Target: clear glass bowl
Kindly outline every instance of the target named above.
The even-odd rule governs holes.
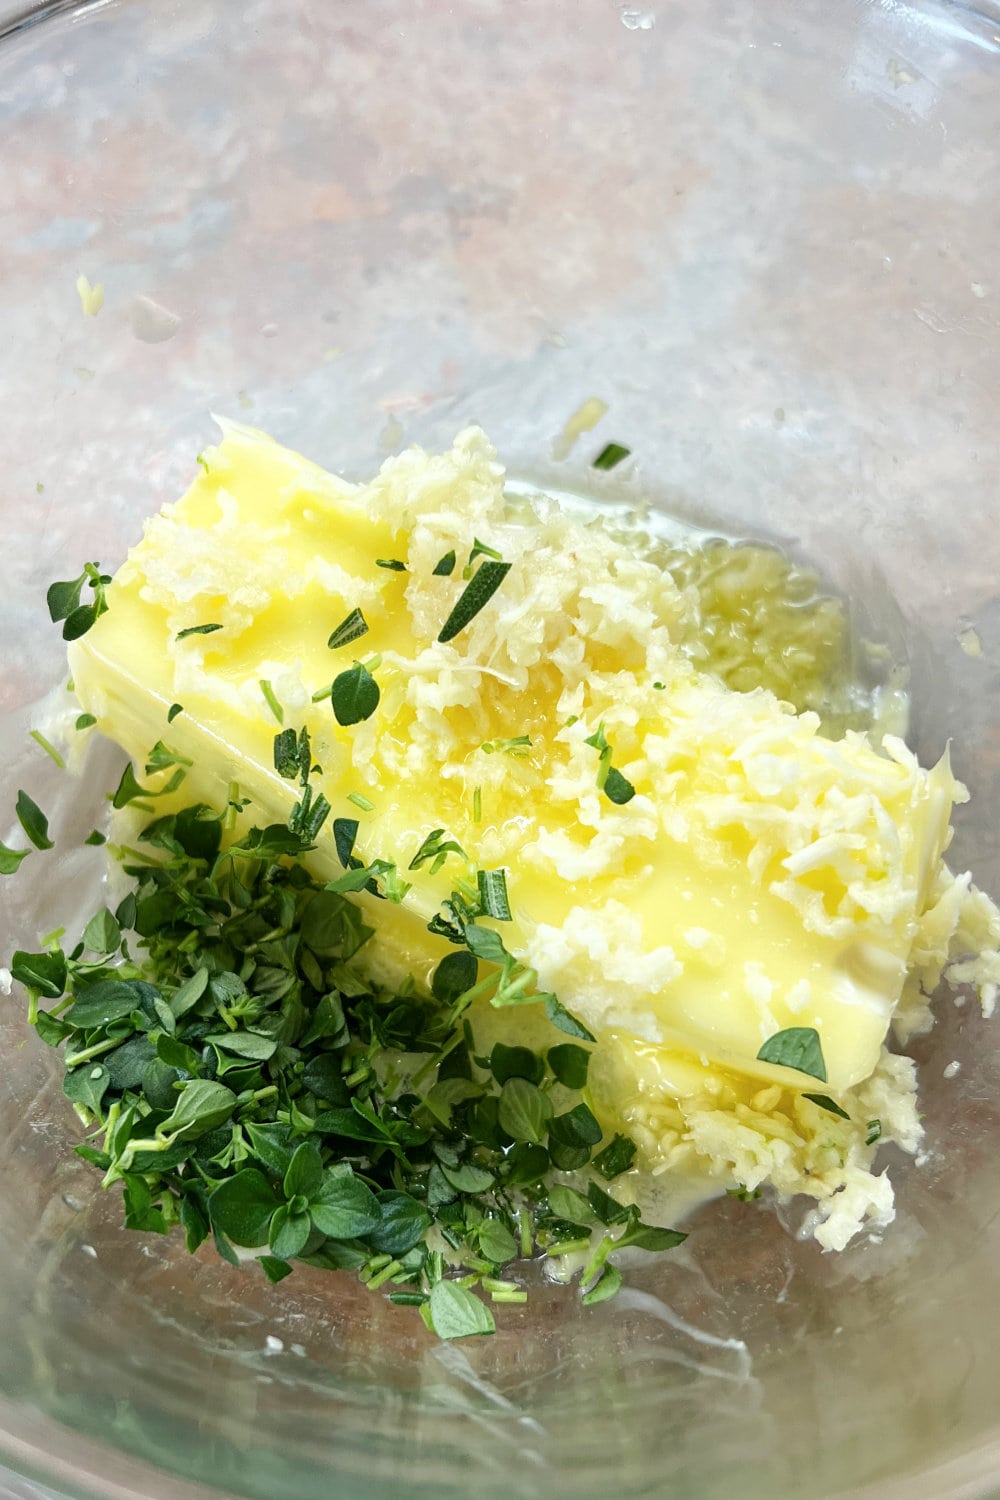
[[[352,7],[305,0],[140,0],[78,5],[55,0],[0,26],[3,393],[0,487],[6,560],[0,604],[5,806],[22,784],[44,799],[62,776],[26,737],[40,693],[61,681],[61,643],[45,617],[44,586],[90,557],[117,564],[146,514],[181,490],[216,410],[252,421],[332,467],[360,477],[405,440],[441,445],[469,420],[482,421],[519,478],[577,491],[594,487],[590,459],[611,438],[637,454],[625,494],[733,533],[769,537],[814,562],[911,661],[916,748],[932,758],[947,738],[975,800],[960,822],[954,858],[1000,895],[1000,529],[997,520],[999,18],[963,4],[652,0],[648,11],[602,0],[374,0]],[[0,1004],[0,1450],[17,1497],[29,1475],[61,1494],[161,1497],[465,1496],[896,1497],[984,1496],[1000,1489],[1000,1349],[992,1315],[1000,1292],[999,1031],[948,1001],[934,1034],[917,1045],[928,1133],[922,1164],[895,1163],[900,1217],[883,1241],[826,1257],[758,1209],[726,1200],[699,1213],[686,1249],[634,1274],[630,1293],[581,1315],[553,1290],[506,1312],[496,1338],[441,1347],[413,1317],[343,1278],[301,1271],[277,1289],[170,1241],[123,1233],[117,1205],[71,1152],[74,1118],[14,996]],[[100,877],[79,856],[2,887],[4,936],[29,944]],[[573,410],[591,396],[608,403],[606,417],[562,459],[553,446]],[[100,316],[81,315],[77,274],[106,288]],[[83,784],[63,823],[88,829],[97,803]]]

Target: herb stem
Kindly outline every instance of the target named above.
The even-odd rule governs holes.
[[[67,1071],[74,1068],[96,1056],[100,1055],[120,1045],[120,1038],[115,1037],[92,1045],[66,1059],[65,1064]]]

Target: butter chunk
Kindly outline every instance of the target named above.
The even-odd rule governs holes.
[[[371,484],[350,486],[255,431],[228,423],[187,494],[151,520],[109,589],[109,610],[69,653],[79,702],[140,765],[158,739],[192,762],[183,793],[221,806],[235,781],[256,822],[284,821],[298,792],[273,769],[274,698],[286,727],[307,726],[333,816],[358,819],[357,854],[394,861],[412,887],[399,906],[360,895],[378,935],[364,953],[384,978],[411,972],[424,983],[449,946],[426,928],[459,879],[475,881],[476,869],[506,868],[513,920],[502,927],[505,944],[611,1048],[650,1047],[751,1083],[803,1090],[816,1082],[756,1058],[763,1043],[783,1028],[812,1026],[820,1035],[830,1094],[842,1095],[874,1074],[932,902],[940,903],[951,807],[965,797],[946,760],[926,772],[900,741],[887,738],[881,753],[860,732],[827,739],[814,712],[799,715],[763,687],[736,693],[681,647],[698,630],[697,590],[679,586],[654,558],[607,526],[564,513],[549,499],[509,499],[494,451],[478,428],[464,431],[443,456],[411,449],[387,461]],[[512,564],[498,591],[453,641],[439,643],[439,630],[467,584],[462,573],[477,543]],[[338,724],[322,691],[355,660],[371,661],[382,698],[373,716],[349,728]],[[601,728],[635,797],[618,806],[598,787],[599,752],[588,742]],[[437,870],[407,868],[425,838],[439,828],[462,847]],[[363,638],[331,651],[329,634],[357,607],[370,628]],[[329,823],[309,860],[322,876],[341,873]],[[945,963],[962,903],[933,952]],[[434,570],[454,550],[453,572]]]

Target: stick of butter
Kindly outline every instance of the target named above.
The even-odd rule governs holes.
[[[477,870],[505,870],[511,910],[503,941],[592,1030],[798,1089],[816,1081],[757,1055],[782,1030],[811,1027],[820,1037],[828,1090],[836,1096],[874,1072],[948,841],[951,806],[965,796],[945,760],[925,772],[900,741],[887,738],[881,753],[860,733],[825,739],[815,713],[796,714],[764,688],[737,694],[680,648],[697,616],[697,597],[611,525],[568,516],[547,500],[509,499],[494,451],[478,428],[464,431],[441,457],[412,449],[388,461],[370,485],[352,487],[258,433],[229,423],[186,496],[154,517],[112,583],[108,611],[70,651],[79,702],[140,765],[159,739],[191,762],[184,794],[222,806],[236,781],[258,821],[284,821],[298,792],[273,768],[277,728],[307,726],[333,817],[357,819],[357,854],[392,861],[412,887],[398,906],[360,893],[378,937],[367,947],[383,978],[409,971],[424,983],[449,946],[426,927],[460,880],[475,882]],[[379,686],[378,707],[354,723],[337,722],[329,688],[357,658]],[[480,567],[509,564],[493,593],[450,640],[438,637]],[[322,876],[342,873],[330,820],[310,862]],[[368,631],[338,647],[327,643],[355,610]],[[435,831],[457,848],[407,869]]]

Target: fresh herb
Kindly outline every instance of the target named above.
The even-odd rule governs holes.
[[[624,805],[635,796],[635,787],[612,764],[613,751],[605,736],[603,720],[593,735],[586,738],[584,743],[598,750],[600,756],[597,777],[597,787],[615,804]]]
[[[501,869],[485,871],[480,869],[477,873],[477,881],[480,905],[484,914],[501,921],[511,921],[511,913],[508,896],[505,871]]]
[[[872,1119],[867,1122],[867,1129],[865,1143],[867,1145],[872,1145],[880,1140],[882,1133],[882,1125],[880,1119]]]
[[[617,443],[612,442],[607,444],[593,461],[593,467],[600,470],[607,471],[614,468],[626,458],[630,456],[631,450]]]
[[[184,712],[183,705],[175,701],[170,707],[167,714],[167,720],[168,724],[172,723],[175,718],[180,714]]]
[[[149,753],[149,758],[145,765],[145,774],[150,775],[178,765],[187,768],[191,767],[192,761],[166,746],[163,741],[158,741]]]
[[[621,1282],[606,1258],[616,1247],[669,1248],[684,1236],[642,1224],[637,1213],[591,1184],[586,1195],[552,1180],[552,1172],[586,1168],[602,1139],[600,1126],[579,1094],[586,1084],[589,1034],[551,997],[533,995],[534,973],[510,957],[497,933],[474,919],[498,900],[499,883],[488,877],[480,901],[469,886],[453,892],[449,910],[461,943],[437,964],[428,995],[409,982],[392,991],[372,983],[354,963],[373,933],[345,894],[318,884],[300,861],[319,799],[307,800],[313,773],[308,734],[284,729],[275,738],[275,766],[302,785],[302,799],[286,825],[253,826],[223,842],[224,814],[198,804],[147,822],[124,858],[135,888],[118,909],[95,912],[75,949],[14,954],[11,973],[30,993],[29,1017],[46,1044],[63,1049],[66,1095],[89,1132],[80,1156],[100,1170],[106,1187],[121,1182],[126,1226],[159,1234],[180,1226],[192,1251],[211,1238],[224,1258],[236,1262],[235,1247],[263,1250],[260,1273],[277,1283],[296,1266],[353,1270],[367,1286],[418,1312],[443,1340],[487,1333],[495,1327],[489,1304],[524,1302],[527,1292],[501,1273],[521,1256],[567,1254],[574,1243],[590,1251],[593,1222],[607,1226],[580,1285],[587,1306],[611,1296]],[[550,1019],[577,1038],[539,1051],[497,1043],[487,1059],[479,1056],[467,1016],[476,994],[504,1003],[544,1000]],[[332,835],[345,876],[388,888],[399,876],[387,860],[358,867],[354,819],[336,819]],[[606,1177],[611,1156],[624,1171],[629,1143],[616,1136],[593,1160]],[[441,830],[427,862],[449,851]],[[122,940],[133,931],[138,957]],[[481,979],[480,958],[493,966]]]
[[[430,862],[431,866],[429,874],[434,876],[442,866],[449,854],[454,854],[461,858],[466,858],[465,851],[454,839],[448,837],[445,830],[440,828],[434,830],[425,837],[408,866],[409,870],[415,870]]]
[[[503,561],[487,560],[482,563],[469,582],[445,622],[437,639],[441,644],[451,640],[465,628],[488,602],[503,582],[512,565]]]
[[[337,649],[358,639],[368,633],[369,627],[360,608],[355,608],[346,617],[336,629],[331,633],[327,644],[330,649]]]
[[[608,1145],[593,1158],[593,1165],[606,1180],[611,1180],[628,1170],[632,1166],[637,1150],[635,1143],[629,1138],[616,1133]]]
[[[335,678],[332,685],[331,694],[334,716],[340,725],[348,727],[364,721],[372,716],[380,700],[380,688],[364,663],[355,662],[353,666]]]
[[[406,564],[398,559],[376,559],[376,566],[392,571],[399,572],[407,571]]]
[[[361,810],[366,812],[370,812],[374,810],[375,804],[362,794],[357,792],[348,793],[346,799]]]
[[[850,1120],[850,1115],[828,1095],[822,1094],[804,1093],[803,1097],[825,1110],[845,1120]]]
[[[284,724],[284,713],[283,708],[274,691],[271,682],[266,679],[260,679],[259,684],[262,694],[273,716],[280,726]]]
[[[23,859],[31,853],[31,849],[15,850],[0,842],[0,875],[12,875],[18,870]]]
[[[478,786],[473,789],[472,812],[472,820],[476,825],[482,821],[482,788]]]
[[[95,725],[97,721],[94,715],[87,713],[82,713],[76,718],[74,727],[78,731],[82,731]]]
[[[462,576],[464,580],[468,580],[472,575],[474,561],[482,555],[495,561],[502,561],[502,554],[474,537],[474,543],[463,571]]]
[[[65,769],[65,762],[62,756],[40,730],[32,729],[29,736],[39,745],[59,769]]]
[[[15,812],[24,832],[34,846],[40,850],[48,850],[55,846],[48,835],[48,819],[31,797],[22,790],[18,790]]]
[[[53,583],[49,588],[46,596],[50,619],[54,622],[63,621],[62,637],[68,641],[77,639],[87,632],[99,617],[107,611],[107,587],[112,581],[110,575],[101,574],[99,563],[86,563],[82,574],[75,580]],[[85,604],[80,601],[84,584],[89,585],[93,593],[92,602]]]
[[[523,756],[532,745],[531,738],[527,735],[522,735],[510,738],[500,738],[485,742],[480,747],[485,754],[492,754],[500,752],[516,756]]]
[[[818,1032],[811,1027],[793,1027],[778,1032],[768,1039],[758,1051],[757,1060],[790,1068],[813,1077],[825,1083],[828,1077]]]
[[[222,624],[218,623],[209,623],[185,628],[176,633],[175,639],[178,641],[194,635],[206,635],[217,631],[223,628]]]
[[[98,847],[104,845],[107,841],[106,835],[98,830],[93,830],[84,840],[85,845]]]
[[[450,576],[454,571],[456,564],[456,554],[454,550],[450,550],[440,558],[433,570],[433,576]]]

